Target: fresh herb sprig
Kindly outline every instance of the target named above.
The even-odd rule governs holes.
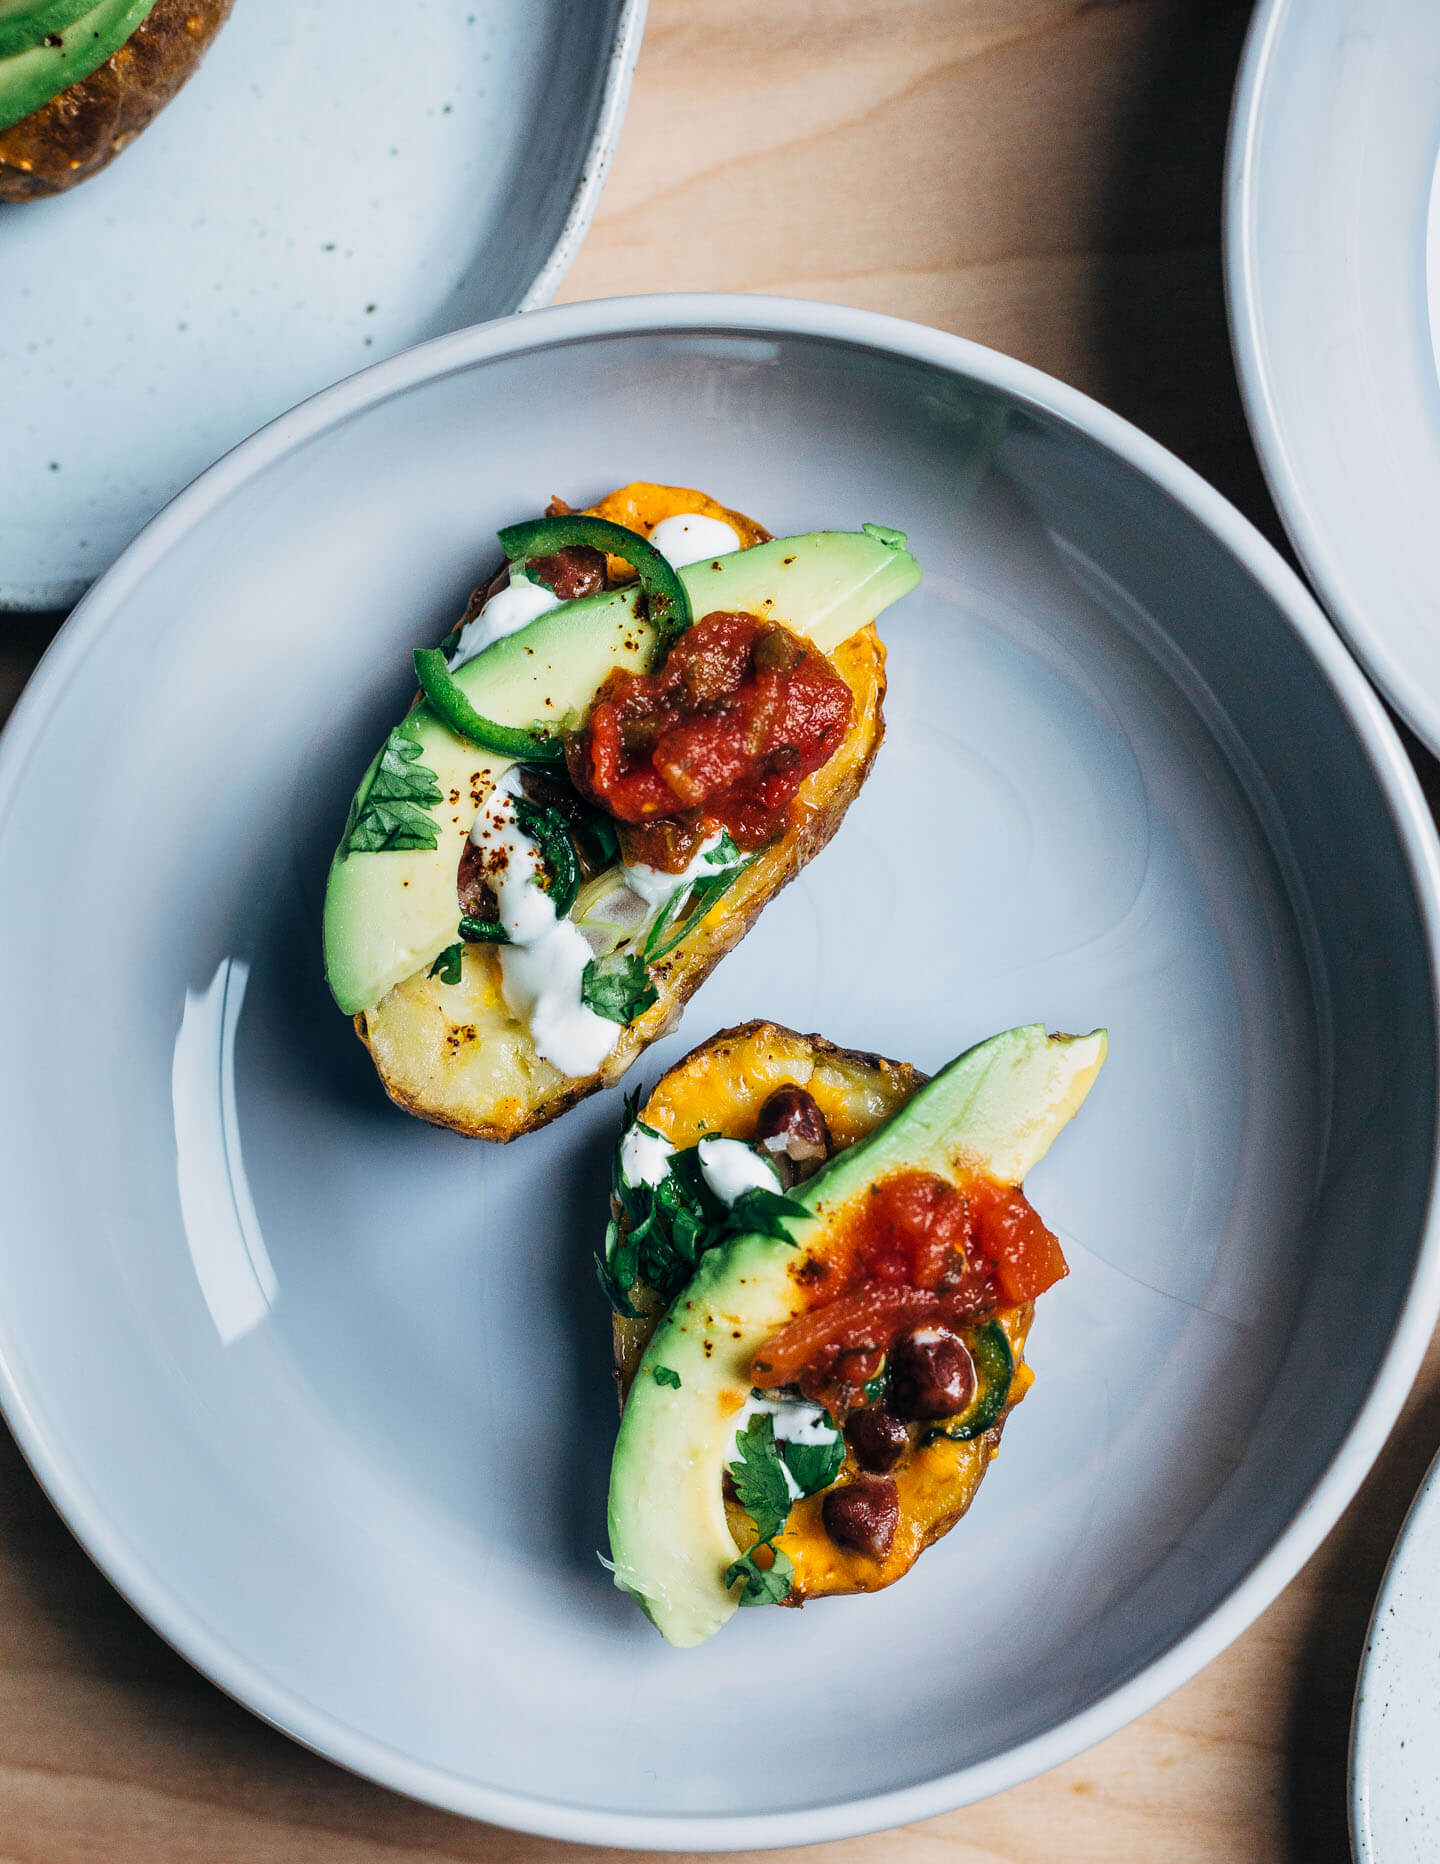
[[[596,1260],[600,1283],[616,1312],[630,1318],[637,1316],[630,1294],[639,1282],[667,1306],[690,1279],[703,1253],[738,1234],[759,1234],[793,1246],[788,1224],[812,1215],[799,1201],[759,1188],[746,1192],[728,1208],[709,1188],[700,1169],[698,1146],[677,1152],[670,1157],[666,1173],[657,1185],[627,1185],[620,1157],[625,1135],[635,1127],[652,1136],[660,1136],[637,1119],[638,1094],[627,1099],[624,1124],[612,1159],[611,1195],[620,1216],[607,1230],[605,1254]]]
[[[445,985],[453,986],[461,983],[463,943],[457,941],[439,954],[432,965],[428,975],[432,978],[438,976]]]
[[[407,728],[408,720],[391,731],[381,752],[371,782],[355,806],[342,846],[344,853],[434,850],[438,845],[438,826],[427,810],[444,801],[434,772],[420,762],[421,745]]]
[[[757,1538],[751,1548],[726,1570],[725,1586],[745,1582],[739,1602],[744,1607],[782,1602],[793,1586],[793,1563],[774,1542],[785,1526],[791,1509],[791,1491],[785,1475],[787,1468],[802,1496],[813,1494],[833,1483],[845,1461],[844,1439],[837,1430],[828,1444],[777,1443],[772,1414],[759,1411],[736,1438],[737,1460],[727,1466],[738,1504],[752,1520]],[[762,1566],[756,1557],[765,1548],[771,1553],[770,1565]]]
[[[631,1025],[658,1000],[658,991],[651,980],[644,960],[636,954],[618,951],[588,961],[582,974],[580,1001],[597,1014],[624,1027]]]

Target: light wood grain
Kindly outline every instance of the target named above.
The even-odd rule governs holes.
[[[837,299],[931,322],[1008,350],[1097,394],[1167,442],[1277,535],[1243,424],[1226,340],[1218,250],[1221,159],[1229,96],[1248,7],[1239,0],[655,0],[622,145],[593,231],[561,295],[567,299],[653,289],[738,289]],[[296,1749],[204,1683],[133,1615],[76,1549],[7,1440],[0,1440],[0,1864],[437,1864],[573,1864],[623,1855],[519,1838],[412,1805]],[[899,1832],[779,1855],[830,1864],[1344,1864],[1348,1709],[1371,1600],[1404,1510],[1440,1435],[1440,1350],[1436,1350],[1377,1469],[1335,1533],[1271,1609],[1226,1654],[1150,1714],[1080,1759],[978,1806]],[[0,628],[0,712],[8,707],[51,630],[41,622]]]

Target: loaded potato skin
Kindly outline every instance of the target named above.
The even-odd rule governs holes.
[[[674,1026],[688,998],[780,890],[830,840],[866,779],[884,732],[885,653],[871,618],[919,580],[901,535],[879,527],[775,540],[756,522],[694,490],[636,482],[578,514],[556,499],[546,519],[502,533],[508,568],[476,590],[444,648],[416,653],[424,697],[383,748],[357,794],[326,893],[326,975],[397,1106],[467,1136],[503,1143],[538,1127],[623,1075],[643,1049]],[[517,866],[534,856],[540,899],[533,934],[515,923]],[[511,834],[512,807],[521,827],[544,816],[550,840],[530,851]],[[666,604],[682,619],[666,633]]]
[[[234,0],[157,0],[135,29],[100,65],[0,132],[0,200],[17,202],[61,193],[99,172],[131,143],[194,74],[210,44],[228,17]]]
[[[966,1052],[935,1076],[759,1022],[723,1032],[682,1061],[631,1116],[616,1153],[611,1223],[598,1269],[613,1308],[616,1375],[624,1410],[611,1473],[610,1521],[614,1574],[672,1644],[704,1642],[738,1605],[801,1604],[820,1597],[876,1591],[893,1583],[969,1510],[1008,1417],[1033,1380],[1023,1358],[1036,1297],[1067,1272],[1058,1244],[1026,1200],[1020,1182],[1083,1101],[1105,1057],[1105,1034],[1048,1037],[1040,1025],[1011,1030]]]

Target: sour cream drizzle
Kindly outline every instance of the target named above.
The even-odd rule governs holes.
[[[699,514],[683,513],[666,518],[656,525],[650,534],[649,542],[677,569],[708,558],[729,554],[740,549],[740,539],[733,527],[721,520]]]
[[[681,872],[672,873],[641,863],[622,865],[621,871],[628,887],[654,911],[663,907],[682,886],[688,890],[697,880],[715,875],[721,869],[706,858],[722,841],[724,830],[717,830],[704,839],[685,868]]]
[[[518,568],[512,568],[509,583],[492,595],[475,617],[463,627],[448,667],[453,672],[482,652],[495,641],[515,632],[559,604],[559,598],[545,585],[530,582]]]
[[[621,1033],[620,1025],[598,1015],[581,1001],[582,980],[592,951],[573,922],[557,918],[550,895],[541,884],[542,864],[537,847],[518,825],[513,800],[522,792],[519,766],[512,766],[499,780],[478,814],[469,839],[481,852],[485,876],[497,900],[500,920],[511,942],[497,948],[504,998],[512,1013],[527,1021],[537,1053],[568,1075],[579,1076],[593,1072],[614,1049]]]
[[[729,1138],[710,1137],[699,1141],[698,1151],[701,1174],[710,1191],[726,1205],[733,1205],[744,1192],[756,1189],[778,1192],[780,1188],[779,1176],[774,1167],[746,1143]]]
[[[664,1136],[645,1128],[638,1122],[628,1129],[620,1144],[620,1164],[622,1177],[627,1187],[633,1188],[658,1186],[668,1174],[670,1158],[676,1149]]]

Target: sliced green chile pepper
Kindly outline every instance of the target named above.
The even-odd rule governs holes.
[[[555,763],[563,761],[564,750],[559,738],[540,731],[503,725],[477,712],[451,675],[442,649],[415,649],[414,660],[416,676],[427,704],[437,717],[455,733],[484,750],[522,763]]]
[[[514,525],[500,531],[497,538],[510,564],[552,556],[568,546],[589,546],[620,558],[634,569],[646,598],[649,620],[660,636],[655,665],[663,660],[674,640],[691,626],[693,618],[688,594],[674,566],[647,540],[638,533],[609,520],[578,514],[568,514]]]
[[[995,1424],[1007,1401],[1014,1374],[1014,1359],[1007,1337],[998,1323],[992,1321],[980,1329],[969,1346],[979,1379],[978,1391],[967,1410],[945,1428],[937,1428],[926,1433],[922,1443],[928,1445],[942,1438],[960,1442],[969,1441],[981,1435]]]

